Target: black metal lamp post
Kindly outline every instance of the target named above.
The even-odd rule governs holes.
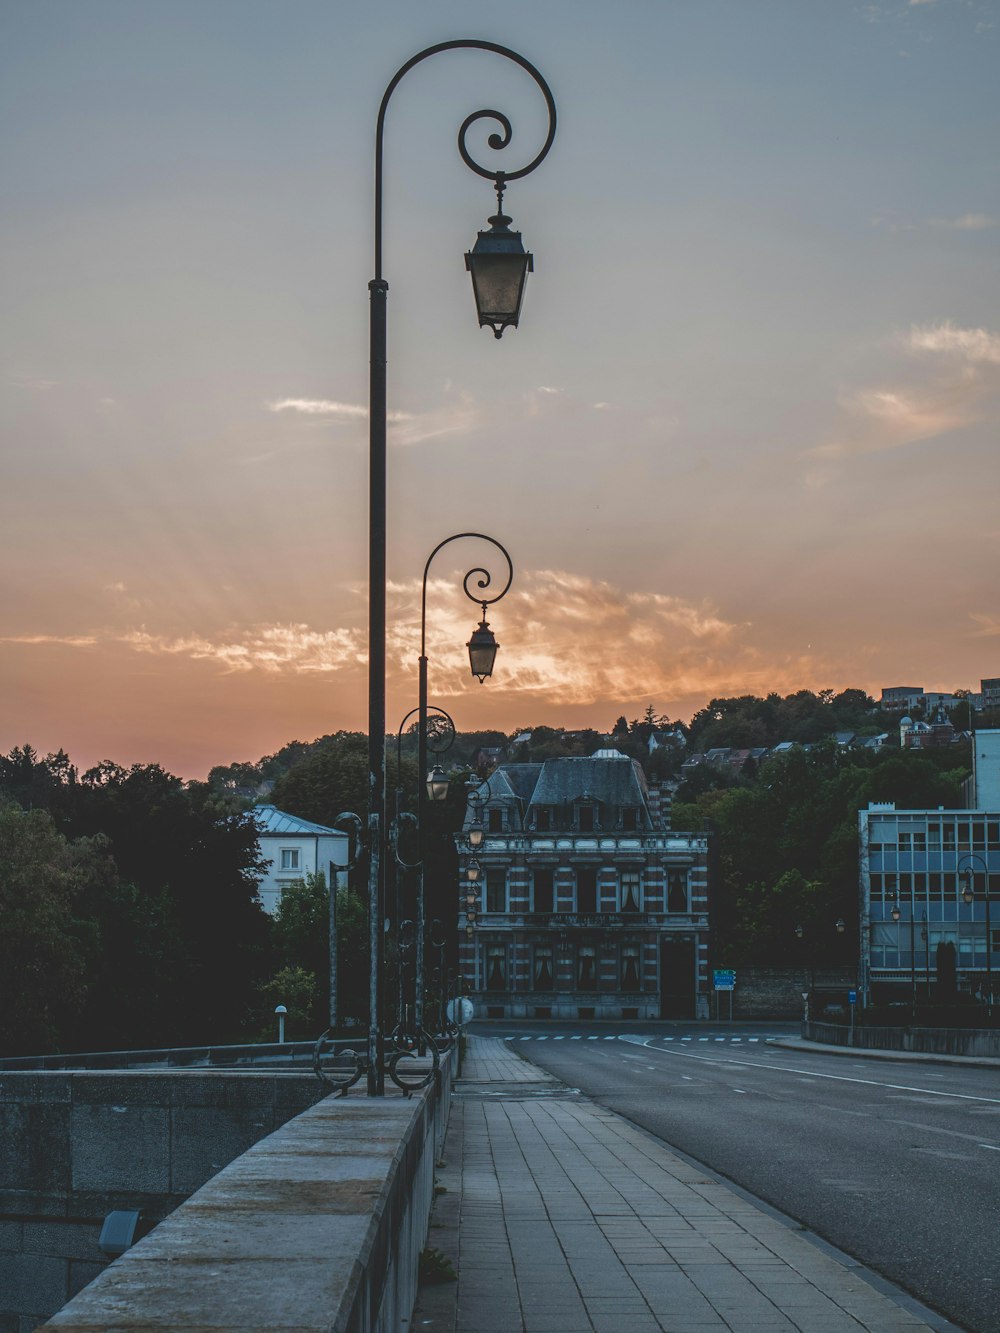
[[[385,733],[386,602],[386,305],[388,286],[382,272],[383,150],[385,117],[392,93],[407,72],[428,57],[451,50],[466,49],[490,51],[516,63],[533,77],[545,99],[549,115],[549,131],[539,154],[517,172],[493,172],[477,163],[466,150],[466,134],[473,124],[485,118],[499,124],[502,132],[489,135],[489,147],[502,150],[511,142],[512,128],[509,119],[499,111],[484,109],[467,116],[459,131],[458,146],[462,159],[475,174],[493,181],[499,197],[508,182],[527,175],[541,163],[551,147],[556,127],[555,104],[544,78],[523,56],[495,43],[471,39],[459,39],[434,45],[416,54],[397,71],[384,92],[376,124],[374,200],[374,277],[370,284],[369,499],[369,680],[368,684],[369,804],[367,831],[370,944],[369,1019],[366,1074],[368,1096],[384,1094],[383,1014],[386,830]],[[517,324],[527,265],[504,235],[503,223],[497,227],[499,250],[485,252],[486,268],[472,267],[478,310],[499,337],[504,327]],[[521,266],[516,306],[499,309],[499,298],[512,284],[498,276],[497,261],[504,262]]]
[[[418,771],[422,776],[427,770],[428,659],[426,654],[427,590],[430,568],[437,554],[453,542],[469,539],[488,543],[501,554],[506,564],[506,578],[495,585],[492,574],[482,566],[473,567],[463,577],[462,588],[468,598],[482,607],[482,622],[471,638],[486,634],[493,645],[474,649],[471,640],[469,646],[471,672],[482,681],[491,674],[498,646],[485,621],[486,608],[505,597],[513,580],[513,565],[507,549],[494,538],[480,532],[463,532],[449,536],[437,544],[426,560],[422,580],[421,605],[421,644],[418,685]],[[424,887],[426,800],[443,801],[448,795],[448,776],[436,767],[418,789],[418,819],[420,843],[420,863],[418,890],[415,1018],[418,1029],[423,1027],[424,948],[423,933],[425,895]],[[486,594],[494,586],[498,587],[491,597]]]
[[[992,965],[991,900],[989,878],[989,866],[985,859],[977,854],[967,853],[959,859],[957,870],[958,877],[964,881],[963,900],[966,904],[973,905],[975,898],[975,882],[972,862],[982,867],[985,910],[986,950],[986,970],[987,978],[986,993],[987,1013],[992,1016],[993,996]]]
[[[916,976],[914,907],[913,898],[911,892],[910,901],[909,924],[911,968],[911,1016],[915,1018],[916,1002]],[[894,922],[899,923],[902,913],[897,901],[891,909],[891,916]]]

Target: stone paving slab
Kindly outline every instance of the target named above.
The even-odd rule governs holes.
[[[905,1333],[954,1327],[895,1298],[865,1280],[864,1271],[814,1244],[744,1196],[675,1154],[617,1115],[581,1097],[545,1096],[526,1086],[524,1100],[490,1098],[489,1084],[550,1083],[555,1094],[562,1084],[528,1065],[499,1040],[469,1037],[464,1072],[481,1092],[454,1101],[428,1244],[446,1254],[458,1271],[458,1283],[421,1289],[411,1327],[438,1333],[701,1333]]]

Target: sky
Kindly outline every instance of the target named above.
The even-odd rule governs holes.
[[[372,275],[372,157],[377,106],[393,73],[418,50],[456,37],[480,38],[518,49],[551,84],[560,122],[549,158],[508,190],[504,205],[534,256],[520,326],[499,340],[478,327],[463,257],[496,205],[491,186],[460,161],[456,130],[471,111],[497,107],[513,121],[511,146],[491,151],[488,124],[469,139],[480,159],[512,172],[536,154],[546,133],[543,100],[521,69],[487,52],[441,53],[408,73],[394,93],[386,124],[384,274],[389,284],[389,728],[415,704],[421,574],[427,554],[450,533],[484,531],[512,552],[515,584],[489,614],[500,645],[494,677],[483,686],[469,677],[465,647],[479,610],[462,595],[462,575],[489,553],[474,542],[451,543],[433,562],[428,599],[429,691],[463,730],[542,724],[604,729],[647,708],[683,720],[715,695],[905,684],[952,690],[1000,673],[1000,169],[1000,0],[616,0],[508,0],[503,6],[351,0],[4,0],[0,7],[0,285],[0,748],[66,749],[76,764],[156,762],[186,778],[366,721],[368,282]]]

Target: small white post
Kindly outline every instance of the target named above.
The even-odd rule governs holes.
[[[279,1044],[284,1044],[285,1038],[285,1019],[287,1012],[286,1006],[279,1004],[275,1009],[275,1014],[278,1018],[278,1037],[277,1039]]]

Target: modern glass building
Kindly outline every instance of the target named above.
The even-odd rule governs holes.
[[[985,996],[991,973],[994,991],[1000,976],[1000,810],[897,810],[894,805],[873,804],[859,812],[861,941],[860,984],[864,1004],[933,998],[939,966],[949,966],[939,946],[952,946],[958,989]]]

